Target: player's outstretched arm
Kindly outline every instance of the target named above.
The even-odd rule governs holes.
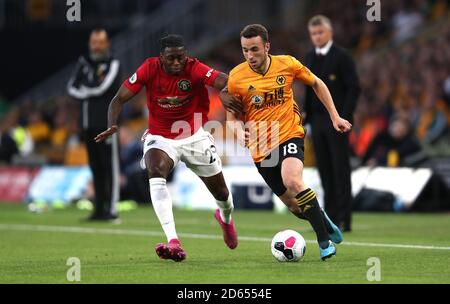
[[[97,142],[101,142],[119,130],[117,123],[118,118],[124,104],[132,98],[136,94],[126,88],[123,84],[118,91],[111,101],[109,105],[108,112],[108,129],[101,133],[96,136],[94,140]]]
[[[319,78],[315,76],[315,80],[312,87],[319,100],[320,100],[327,110],[329,114],[332,121],[334,127],[338,132],[343,133],[347,132],[351,130],[352,126],[348,121],[340,117],[336,109],[329,90],[323,81]]]
[[[227,85],[228,79],[228,75],[224,73],[220,72],[218,76],[216,78],[214,82],[213,87],[220,91],[226,87]]]

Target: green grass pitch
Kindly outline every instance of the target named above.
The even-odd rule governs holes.
[[[81,265],[81,283],[269,283],[273,284],[310,283],[450,283],[450,214],[412,214],[354,213],[354,231],[344,235],[344,243],[337,246],[337,255],[324,262],[320,260],[318,247],[314,240],[314,235],[308,223],[297,219],[293,215],[259,211],[236,211],[234,216],[240,238],[239,246],[234,250],[228,249],[223,242],[220,228],[210,211],[197,211],[175,210],[177,229],[188,258],[181,263],[159,260],[154,251],[155,244],[164,240],[161,227],[151,207],[141,207],[136,210],[121,214],[122,224],[118,225],[107,223],[89,223],[80,221],[89,214],[73,207],[37,214],[29,213],[24,205],[0,204],[0,283],[70,283],[65,276],[70,267],[65,264],[70,256],[79,258]],[[270,251],[270,239],[276,232],[288,228],[299,231],[307,241],[306,256],[299,263],[280,263],[273,258]],[[374,264],[366,265],[371,256],[380,260],[380,281],[367,281],[367,273]]]

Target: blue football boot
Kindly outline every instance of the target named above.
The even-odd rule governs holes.
[[[338,244],[342,242],[343,241],[343,237],[342,233],[338,227],[334,224],[323,209],[322,210],[324,216],[325,224],[329,233],[330,238],[332,242]]]
[[[327,248],[323,249],[319,246],[321,259],[324,261],[325,260],[331,257],[336,254],[336,248],[332,242],[330,241],[329,240],[329,245]]]

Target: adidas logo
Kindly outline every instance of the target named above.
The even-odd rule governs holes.
[[[311,206],[309,205],[305,205],[302,211],[303,212],[305,212],[311,208]]]

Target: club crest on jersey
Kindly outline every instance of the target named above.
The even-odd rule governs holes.
[[[281,75],[280,75],[276,77],[276,80],[277,84],[282,85],[286,83],[286,79],[285,76]]]
[[[263,101],[263,97],[259,96],[260,95],[256,95],[252,97],[251,100],[252,104],[255,105],[260,105]]]
[[[136,82],[137,78],[137,74],[135,72],[129,79],[130,84],[134,84]]]
[[[108,67],[107,64],[102,64],[98,66],[96,73],[98,77],[99,77],[103,76],[106,71]]]
[[[185,92],[189,92],[191,89],[191,82],[189,80],[183,79],[178,82],[177,85],[180,91]]]

